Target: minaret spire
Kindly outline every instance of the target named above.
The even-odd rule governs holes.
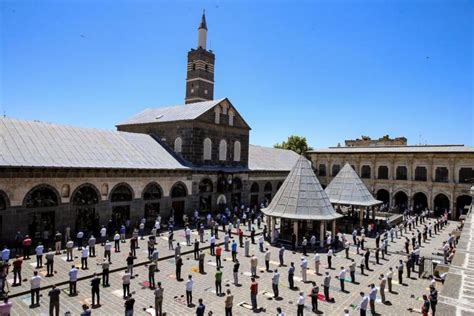
[[[207,34],[207,25],[205,15],[205,11],[204,9],[202,17],[201,22],[198,29],[198,49],[201,48],[205,50],[206,50]]]

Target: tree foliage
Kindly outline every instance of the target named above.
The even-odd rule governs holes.
[[[301,154],[305,154],[307,150],[312,150],[312,147],[309,146],[305,137],[294,135],[292,135],[288,137],[287,141],[283,141],[282,143],[278,143],[274,145],[274,148],[278,148],[291,150],[301,155]]]

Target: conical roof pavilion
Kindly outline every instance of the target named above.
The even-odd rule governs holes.
[[[311,167],[311,163],[301,155],[267,208],[261,210],[266,216],[303,220],[307,220],[330,221],[342,217],[342,215],[337,213],[332,206],[326,194],[322,188]]]
[[[331,203],[359,206],[371,206],[383,203],[383,202],[375,199],[368,190],[363,182],[349,164],[346,163],[344,167],[343,167],[326,188],[325,191],[330,200]]]

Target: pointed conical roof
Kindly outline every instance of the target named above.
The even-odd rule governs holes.
[[[343,216],[335,211],[330,202],[326,194],[322,188],[311,167],[311,163],[301,155],[267,208],[261,210],[263,213],[269,216],[294,219],[307,220],[333,220]]]
[[[339,172],[330,183],[325,190],[331,202],[337,204],[343,204],[359,206],[371,206],[383,203],[375,199],[368,190],[363,182],[349,164],[346,163],[344,167]]]
[[[207,25],[205,15],[205,10],[202,15],[201,23],[200,24],[198,29],[204,28],[203,29],[207,30]]]

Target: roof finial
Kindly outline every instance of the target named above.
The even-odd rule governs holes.
[[[203,12],[201,22],[199,28],[200,29],[202,28],[207,30],[207,27],[205,15],[205,9],[203,9]]]

